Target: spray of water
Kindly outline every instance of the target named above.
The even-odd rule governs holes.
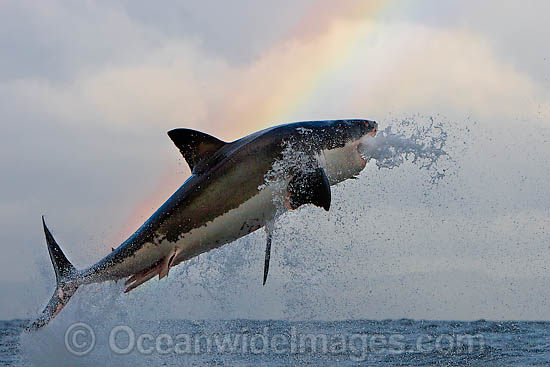
[[[379,132],[374,139],[366,139],[362,147],[362,155],[368,161],[374,159],[378,169],[393,169],[400,166],[407,160],[430,173],[430,182],[435,184],[445,176],[447,169],[441,165],[443,158],[450,159],[446,147],[448,135],[442,123],[437,123],[430,117],[427,124],[418,124],[406,119],[395,121]]]

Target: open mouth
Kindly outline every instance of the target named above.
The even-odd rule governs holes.
[[[367,153],[367,145],[369,144],[368,140],[375,137],[378,131],[378,127],[376,122],[372,121],[369,121],[369,123],[372,128],[372,130],[365,135],[358,141],[356,147],[359,158],[363,163],[365,165],[367,164],[370,159],[369,155]]]
[[[365,150],[364,143],[365,142],[359,141],[356,146],[357,154],[363,168],[365,167],[368,162],[368,158],[364,155]],[[373,136],[375,135],[369,135],[372,133],[376,134],[376,130],[372,130],[374,131],[369,133],[366,135]]]

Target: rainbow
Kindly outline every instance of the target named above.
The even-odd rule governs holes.
[[[199,129],[216,131],[217,137],[230,141],[270,126],[293,121],[338,118],[362,118],[366,116],[353,116],[347,111],[344,116],[315,115],[313,106],[318,105],[318,99],[331,93],[330,87],[346,69],[357,69],[349,66],[356,58],[367,59],[370,48],[382,31],[375,22],[361,22],[364,20],[375,19],[395,5],[393,0],[350,1],[343,4],[332,2],[320,2],[311,7],[282,40],[268,48],[255,64],[246,66],[246,70],[241,70],[244,77],[230,97],[231,102],[220,111],[206,127],[198,127]],[[132,233],[161,204],[181,185],[181,175],[177,175],[172,170],[163,176],[156,189],[139,204],[123,227],[123,234],[118,233],[115,242],[126,238],[118,236]],[[345,111],[351,110],[350,106],[357,105],[353,91],[350,91],[349,106],[341,105],[343,99],[338,97],[339,109]],[[376,81],[370,80],[369,84],[376,85]],[[342,16],[334,16],[334,11]]]
[[[239,126],[239,136],[273,125],[298,120],[339,118],[343,116],[311,116],[311,111],[317,98],[330,92],[329,86],[348,66],[358,54],[363,54],[369,51],[369,47],[376,39],[381,31],[374,22],[359,25],[361,20],[376,18],[394,6],[394,0],[378,0],[374,1],[353,1],[342,3],[323,2],[311,7],[283,41],[266,52],[266,60],[279,60],[282,70],[277,70],[276,76],[270,77],[272,62],[264,66],[260,60],[259,71],[264,72],[265,76],[254,75],[253,80],[243,85],[240,91],[236,91],[236,95],[242,94],[249,95],[249,90],[259,91],[262,87],[257,85],[264,83],[264,78],[277,80],[270,80],[269,91],[260,94],[251,108],[250,101],[237,115],[229,113],[231,127]],[[305,53],[298,63],[295,56],[288,59],[283,56],[277,57],[272,54],[285,50],[291,53]],[[322,36],[312,32],[323,27]],[[343,17],[333,17],[332,11],[337,11]]]

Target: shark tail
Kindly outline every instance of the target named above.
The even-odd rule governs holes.
[[[39,317],[31,324],[27,328],[27,330],[36,330],[45,326],[60,312],[77,290],[79,285],[78,280],[78,272],[75,267],[71,264],[64,254],[46,225],[43,216],[42,221],[49,254],[55,272],[56,280],[56,288],[53,295]]]

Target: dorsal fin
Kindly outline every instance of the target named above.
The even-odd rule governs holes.
[[[226,144],[228,144],[210,135],[195,130],[183,128],[180,128],[169,131],[168,135],[178,148],[188,164],[192,172],[199,163],[204,161]]]

